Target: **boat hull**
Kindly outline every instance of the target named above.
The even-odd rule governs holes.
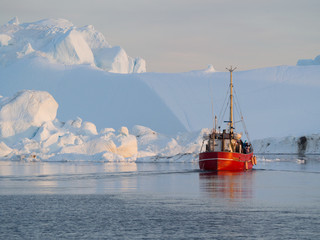
[[[242,171],[251,170],[254,164],[253,155],[253,153],[246,154],[242,153],[228,152],[203,152],[199,154],[199,166],[201,170],[216,171]]]

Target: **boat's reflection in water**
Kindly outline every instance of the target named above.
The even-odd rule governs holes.
[[[199,173],[200,190],[204,193],[210,197],[214,198],[233,199],[241,199],[252,198],[253,193],[252,189],[253,189],[252,183],[255,172],[253,169],[252,171],[240,172],[223,171],[217,172],[203,172]]]

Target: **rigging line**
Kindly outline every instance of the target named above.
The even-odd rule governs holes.
[[[248,140],[250,143],[249,135],[246,128],[243,117],[240,112],[242,111],[238,109],[240,109],[240,105],[238,101],[237,99],[235,104],[237,112],[240,117],[241,120],[240,120],[242,124],[243,129]]]
[[[234,93],[236,94],[234,94],[236,98],[236,100],[239,106],[238,105],[240,112],[241,115],[239,116],[242,116],[242,113],[239,100],[237,94],[236,90],[234,88]]]
[[[238,105],[237,101],[235,101],[234,104],[238,114],[240,117],[241,119],[241,116]]]
[[[239,104],[237,101],[237,99],[234,103],[236,110],[238,114],[239,117],[240,115],[240,121],[233,122],[235,123],[235,124],[239,122],[243,122],[242,121],[241,115],[239,109],[240,106],[238,106]]]
[[[227,101],[228,97],[229,93],[229,88],[226,94],[226,98],[225,96],[224,102],[221,108],[218,116],[219,122],[219,124],[217,125],[221,126],[221,124],[223,120],[222,120],[223,118],[221,114],[222,114],[223,109],[225,109],[226,112],[226,109],[228,105],[228,103],[227,104],[226,108],[225,108],[224,107]],[[229,101],[231,99],[228,100]],[[223,115],[224,117],[224,114]]]
[[[236,103],[236,108],[238,112],[239,115],[239,109],[240,111],[240,115],[243,128],[247,137],[249,143],[251,142],[250,139],[249,134],[247,130],[243,115],[241,109],[238,97],[237,98],[237,94],[236,91],[234,91],[236,99],[237,105]]]
[[[213,98],[213,90],[212,85],[210,79],[208,80],[209,82],[209,87],[211,100],[212,114],[213,128],[214,130],[214,108],[213,101],[214,103]]]
[[[222,117],[220,118],[220,122],[219,126],[221,126],[223,120],[227,109],[230,103],[230,99],[229,99],[225,108],[224,107],[224,111]]]

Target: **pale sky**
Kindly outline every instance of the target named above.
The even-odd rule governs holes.
[[[147,60],[147,72],[182,72],[206,68],[208,64],[212,64],[217,71],[224,71],[226,66],[233,65],[242,70],[280,65],[295,65],[298,59],[313,58],[320,54],[320,0],[92,0],[88,1],[76,0],[0,0],[0,25],[7,23],[13,17],[17,16],[21,22],[32,22],[47,18],[63,18],[73,22],[76,26],[93,25],[95,29],[103,33],[109,43],[114,46],[118,45],[124,48],[129,56],[135,57],[139,56]]]

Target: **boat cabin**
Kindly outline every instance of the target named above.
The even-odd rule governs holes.
[[[241,134],[233,133],[231,134],[226,132],[224,129],[222,133],[216,132],[215,131],[208,136],[208,141],[206,145],[206,152],[231,152],[244,153],[246,154],[252,152],[252,149],[251,144],[246,143],[248,142],[243,142],[241,139]]]

